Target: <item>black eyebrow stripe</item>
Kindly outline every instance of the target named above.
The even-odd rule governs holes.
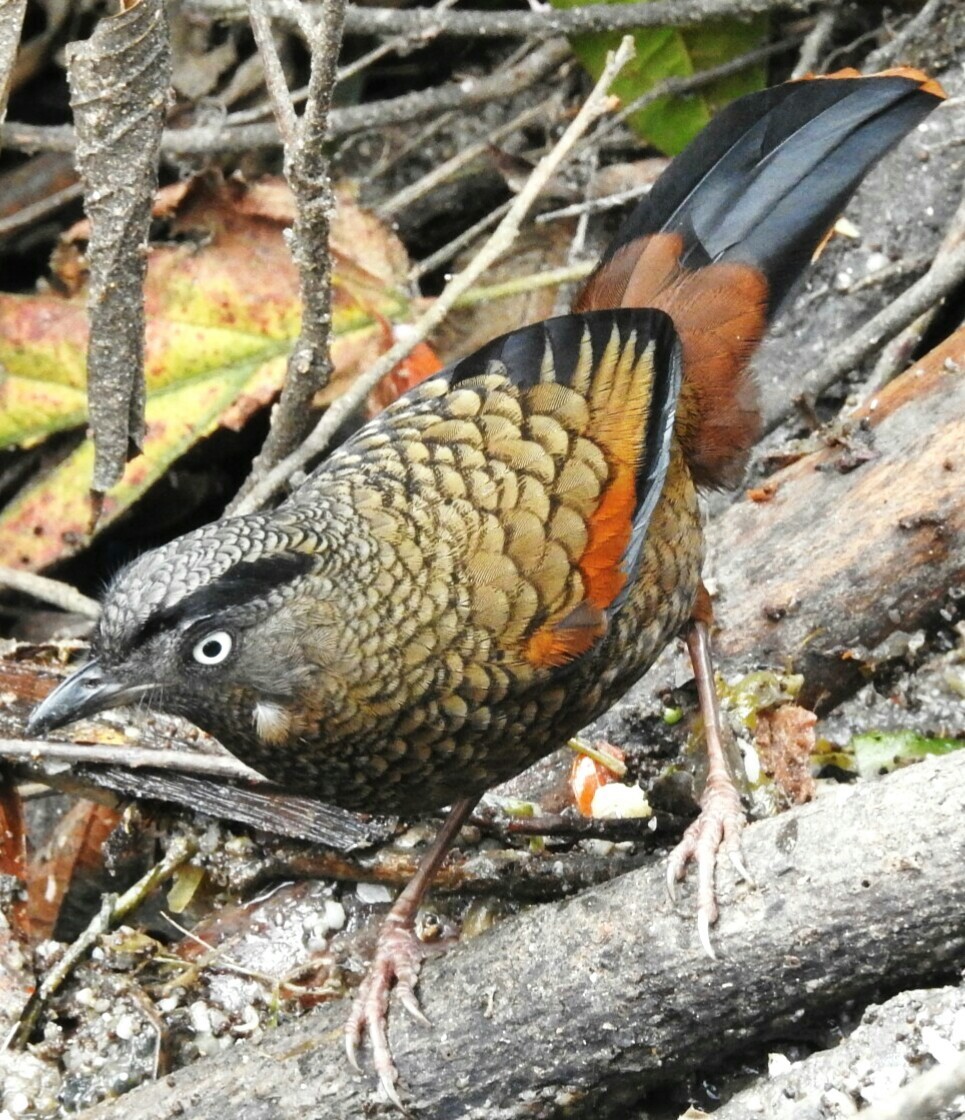
[[[131,638],[131,646],[142,643],[163,630],[195,617],[200,618],[252,600],[265,597],[279,587],[309,572],[315,566],[313,557],[305,553],[288,552],[251,561],[239,561],[211,583],[198,588],[171,606],[161,608],[153,613]]]

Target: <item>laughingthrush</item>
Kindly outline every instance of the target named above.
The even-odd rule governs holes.
[[[709,650],[710,601],[701,585],[702,535],[697,489],[736,484],[761,425],[748,362],[770,319],[869,167],[937,104],[942,91],[920,73],[901,70],[865,78],[849,73],[790,83],[742,98],[726,108],[672,164],[626,221],[575,302],[573,313],[511,332],[424,382],[356,433],[275,510],[218,521],[138,558],[108,588],[89,660],[39,705],[30,730],[44,731],[105,708],[134,702],[187,717],[272,781],[352,809],[414,814],[451,804],[451,813],[416,877],[391,910],[347,1030],[350,1055],[367,1029],[382,1082],[398,1101],[384,1025],[393,982],[413,1014],[419,954],[413,931],[415,908],[456,831],[482,793],[559,746],[624,694],[674,636],[684,633],[693,658],[711,762],[701,812],[670,860],[671,880],[697,859],[701,936],[716,916],[712,874],[720,845],[734,849],[744,814],[723,759]]]

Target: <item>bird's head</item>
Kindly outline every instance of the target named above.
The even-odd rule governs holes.
[[[136,705],[183,716],[222,739],[238,738],[265,745],[287,741],[310,679],[319,669],[314,653],[324,621],[317,616],[325,594],[304,595],[306,581],[325,582],[318,542],[283,529],[266,515],[225,520],[187,535],[137,559],[118,576],[106,594],[88,662],[72,674],[37,707],[28,723],[28,733],[40,734],[108,708]]]

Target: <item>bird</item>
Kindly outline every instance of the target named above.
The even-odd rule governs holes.
[[[713,873],[721,850],[737,862],[745,813],[724,756],[711,650],[712,602],[701,578],[704,547],[699,492],[738,485],[762,422],[749,360],[772,318],[870,167],[926,116],[945,96],[937,83],[919,71],[901,68],[868,77],[849,71],[797,80],[742,97],[724,108],[669,167],[625,220],[567,314],[512,330],[411,389],[339,446],[277,508],[218,520],[139,556],[110,583],[87,660],[39,704],[27,726],[35,736],[108,708],[133,704],[186,717],[271,781],[353,810],[414,816],[449,806],[447,819],[387,917],[345,1030],[350,1060],[367,1036],[377,1075],[388,1097],[402,1107],[386,1026],[392,989],[413,1017],[424,1019],[416,993],[421,951],[413,928],[417,909],[449,847],[483,793],[560,746],[623,695],[670,642],[682,635],[691,656],[705,730],[709,772],[700,810],[667,863],[671,884],[696,863],[698,924],[703,942],[717,914]]]

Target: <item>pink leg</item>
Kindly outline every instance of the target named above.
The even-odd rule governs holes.
[[[720,715],[711,655],[708,622],[695,618],[689,624],[685,635],[696,679],[700,707],[703,719],[708,757],[708,776],[701,800],[701,814],[689,827],[670,857],[667,869],[668,890],[673,898],[675,883],[683,878],[688,862],[693,861],[697,867],[697,919],[700,942],[710,957],[716,957],[708,930],[718,917],[714,880],[718,852],[723,849],[728,855],[741,877],[751,881],[740,854],[740,835],[746,820],[738,791],[728,769],[722,741]]]
[[[356,995],[345,1029],[345,1044],[349,1062],[361,1073],[357,1055],[359,1046],[367,1034],[372,1046],[373,1063],[383,1089],[389,1098],[400,1110],[405,1111],[397,1090],[398,1075],[387,1040],[387,1018],[391,989],[396,985],[402,1005],[419,1022],[430,1025],[419,1004],[415,989],[423,955],[422,947],[414,931],[415,916],[424,895],[456,836],[477,803],[479,798],[458,800],[452,807],[438,834],[424,855],[415,874],[398,897],[385,919],[380,931],[375,954],[365,978]]]

